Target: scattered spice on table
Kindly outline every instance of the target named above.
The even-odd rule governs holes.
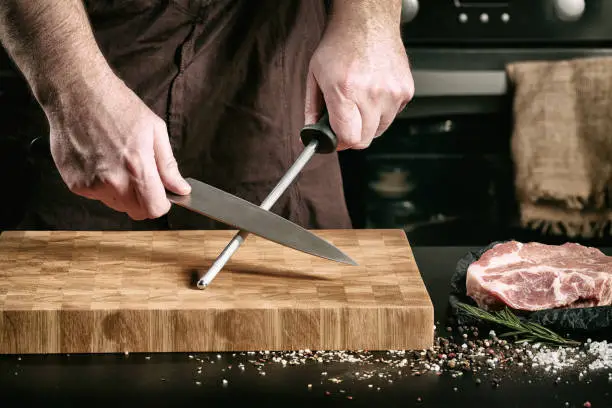
[[[222,363],[218,370],[231,370],[232,365],[237,365],[241,372],[252,369],[256,370],[260,376],[274,376],[280,370],[290,370],[294,367],[309,365],[320,366],[319,378],[312,378],[322,384],[343,385],[343,390],[324,390],[326,396],[337,392],[355,397],[354,393],[349,394],[351,384],[365,382],[364,388],[379,391],[406,377],[433,375],[445,375],[455,379],[464,378],[472,381],[478,387],[484,380],[495,389],[502,387],[505,381],[520,381],[531,384],[543,379],[557,385],[564,381],[564,377],[586,382],[590,373],[609,369],[608,380],[612,382],[612,344],[605,341],[588,341],[580,345],[553,345],[523,342],[518,343],[499,337],[495,331],[469,326],[461,326],[448,329],[445,337],[436,334],[433,347],[423,350],[390,350],[379,352],[364,350],[316,350],[272,351],[267,350],[236,353],[223,356],[219,354],[188,355],[196,364],[196,373],[201,376],[207,364]],[[313,386],[311,382],[304,384],[310,391]],[[453,391],[460,392],[461,386],[453,386]],[[480,333],[488,334],[480,337]]]

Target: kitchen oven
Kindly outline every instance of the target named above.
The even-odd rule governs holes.
[[[414,99],[398,117],[387,132],[366,150],[343,152],[341,156],[344,171],[346,195],[355,226],[361,228],[404,228],[413,245],[482,245],[498,239],[533,239],[546,242],[566,241],[563,236],[543,236],[519,228],[513,181],[513,165],[509,147],[512,130],[512,91],[505,74],[505,67],[508,62],[528,60],[551,60],[612,54],[612,1],[598,0],[432,1],[404,0],[401,31],[411,62],[416,90]]]

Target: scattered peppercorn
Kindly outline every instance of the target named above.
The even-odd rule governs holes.
[[[377,352],[364,350],[348,351],[344,350],[326,351],[297,350],[293,351],[270,351],[234,353],[220,361],[221,354],[188,356],[195,362],[194,373],[200,381],[204,373],[223,372],[228,375],[233,371],[243,372],[250,363],[259,376],[274,376],[274,364],[287,369],[291,366],[313,364],[319,367],[321,376],[315,381],[352,384],[356,381],[365,381],[369,388],[381,390],[374,381],[390,387],[403,377],[434,375],[447,375],[451,377],[472,376],[477,387],[484,381],[489,381],[493,388],[500,388],[501,382],[507,378],[511,380],[523,378],[520,382],[532,384],[532,375],[546,375],[556,385],[560,384],[564,373],[577,373],[580,381],[588,383],[590,370],[612,369],[612,344],[603,342],[593,342],[577,347],[562,347],[547,345],[506,342],[487,330],[489,337],[477,338],[479,332],[475,327],[463,326],[461,330],[449,326],[449,332],[460,332],[456,343],[452,336],[436,337],[432,347],[421,350],[392,350]],[[349,370],[342,373],[333,372],[329,363],[354,363],[355,370]],[[336,391],[348,397],[351,389]],[[232,364],[237,365],[240,370],[232,370]],[[313,384],[305,384],[310,391]],[[331,395],[332,391],[325,391],[325,395]],[[207,369],[206,364],[216,364]],[[452,390],[458,392],[459,384]],[[612,372],[608,378],[612,383]],[[422,396],[416,400],[422,403]],[[583,405],[588,408],[590,403]]]

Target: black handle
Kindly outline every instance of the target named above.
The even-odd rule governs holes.
[[[331,128],[327,111],[326,110],[320,120],[316,124],[307,125],[302,129],[300,134],[302,142],[306,146],[314,139],[318,140],[318,144],[316,152],[322,154],[328,154],[336,151],[338,142],[337,137]]]

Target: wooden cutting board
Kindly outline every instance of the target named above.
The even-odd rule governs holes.
[[[207,290],[195,288],[195,279],[211,264],[233,235],[234,231],[94,232],[60,231],[25,232],[7,231],[0,234],[0,353],[182,352],[272,350],[354,350],[425,349],[433,344],[433,308],[404,232],[400,230],[340,230],[315,232],[333,243],[358,262],[359,266],[344,265],[304,254],[255,236],[249,237]]]

